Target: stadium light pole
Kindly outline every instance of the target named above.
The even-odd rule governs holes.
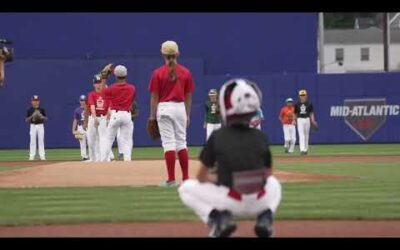
[[[319,26],[318,33],[318,48],[319,66],[319,73],[323,73],[325,72],[324,57],[324,17],[323,12],[320,12],[318,16],[318,22]]]

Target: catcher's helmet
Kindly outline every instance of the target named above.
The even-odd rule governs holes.
[[[242,121],[248,123],[253,115],[255,115],[257,111],[260,107],[262,102],[262,94],[256,83],[246,79],[238,78],[236,79],[232,79],[227,82],[221,87],[219,99],[219,103],[221,112],[221,116],[224,124],[231,118],[237,118],[236,120],[242,119]]]

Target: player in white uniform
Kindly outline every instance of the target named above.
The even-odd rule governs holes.
[[[299,90],[299,101],[295,105],[295,113],[297,120],[297,126],[299,137],[299,143],[300,151],[301,155],[307,155],[308,151],[309,141],[309,137],[311,124],[316,125],[314,113],[313,105],[308,99],[308,95],[306,90]]]
[[[84,161],[88,160],[87,149],[87,137],[85,129],[83,127],[85,117],[84,113],[86,108],[86,97],[85,95],[81,95],[79,101],[80,101],[80,105],[79,107],[75,109],[73,119],[72,128],[72,132],[75,137],[79,140],[80,145],[81,159]]]
[[[94,79],[93,83],[95,90],[88,94],[88,106],[90,114],[88,121],[87,136],[89,148],[89,155],[90,161],[94,161],[97,162],[101,161],[101,154],[100,145],[104,145],[107,137],[107,116],[109,105],[109,101],[105,100],[104,96],[102,92],[104,85],[100,77],[97,74]]]
[[[209,92],[209,99],[205,105],[205,115],[204,128],[206,128],[206,139],[207,141],[213,131],[217,130],[222,127],[221,126],[221,118],[218,101],[218,93],[216,89],[211,89]]]
[[[117,65],[114,70],[114,74],[118,80],[103,91],[104,96],[110,105],[110,120],[108,124],[108,129],[106,141],[101,150],[102,161],[109,161],[109,153],[110,155],[112,145],[116,137],[118,131],[120,128],[120,140],[119,144],[123,155],[124,161],[131,161],[133,142],[133,125],[131,113],[131,109],[136,96],[136,87],[133,85],[127,82],[127,78],[128,72],[126,67],[122,65]]]
[[[45,156],[44,133],[45,135],[44,127],[44,123],[48,120],[45,109],[40,107],[40,100],[38,95],[34,95],[31,100],[32,107],[27,110],[26,119],[24,120],[30,124],[30,149],[29,160],[34,160],[36,154],[37,144],[37,140],[38,142],[39,155],[41,160],[46,160]]]

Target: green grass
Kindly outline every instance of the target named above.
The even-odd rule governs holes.
[[[155,187],[95,187],[91,188],[32,188],[28,189],[8,188],[0,188],[0,225],[51,224],[93,222],[141,221],[175,221],[198,220],[194,213],[182,205],[175,189],[163,189]],[[277,219],[400,219],[400,165],[399,161],[363,162],[294,163],[278,161],[275,166],[278,170],[289,170],[313,173],[342,175],[355,177],[353,180],[347,180],[313,183],[283,183],[283,198],[277,213]],[[310,155],[400,155],[400,145],[396,144],[376,145],[313,145],[310,150]],[[135,148],[133,154],[135,159],[157,159],[162,157],[161,148]],[[80,154],[75,148],[65,150],[47,150],[48,159],[61,160],[74,159]],[[9,157],[8,160],[23,160],[26,156],[26,151],[20,150],[2,150],[0,154],[0,159],[5,160],[3,156]],[[281,155],[282,146],[272,146],[274,156]],[[190,148],[191,157],[197,157],[200,148]],[[8,168],[0,166],[0,171]]]
[[[0,166],[0,172],[13,170],[25,168],[26,167],[12,167],[4,166]]]
[[[310,145],[309,155],[316,156],[335,156],[358,155],[400,155],[400,144],[350,144],[346,145]],[[80,151],[76,148],[71,149],[46,149],[46,160],[53,160],[68,161],[75,160],[80,160]],[[134,147],[132,153],[133,159],[159,159],[163,158],[163,152],[161,147]],[[23,161],[28,159],[29,149],[24,150],[0,150],[0,161]],[[279,145],[272,145],[271,148],[273,155],[278,156],[286,155],[283,152],[283,147]],[[190,147],[189,152],[189,156],[192,158],[197,158],[202,147]],[[294,155],[299,155],[298,146],[296,146],[296,151]],[[114,155],[117,156],[117,151],[114,147]]]

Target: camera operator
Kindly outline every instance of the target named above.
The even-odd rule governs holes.
[[[4,66],[6,62],[11,62],[13,59],[13,50],[8,48],[4,46],[0,46],[0,86],[1,88],[4,84],[5,78],[5,66]],[[0,39],[0,45],[5,44],[12,44],[12,42],[4,39]]]
[[[5,58],[1,53],[0,56],[0,87],[2,87],[4,83],[5,73],[4,66],[5,62]]]

